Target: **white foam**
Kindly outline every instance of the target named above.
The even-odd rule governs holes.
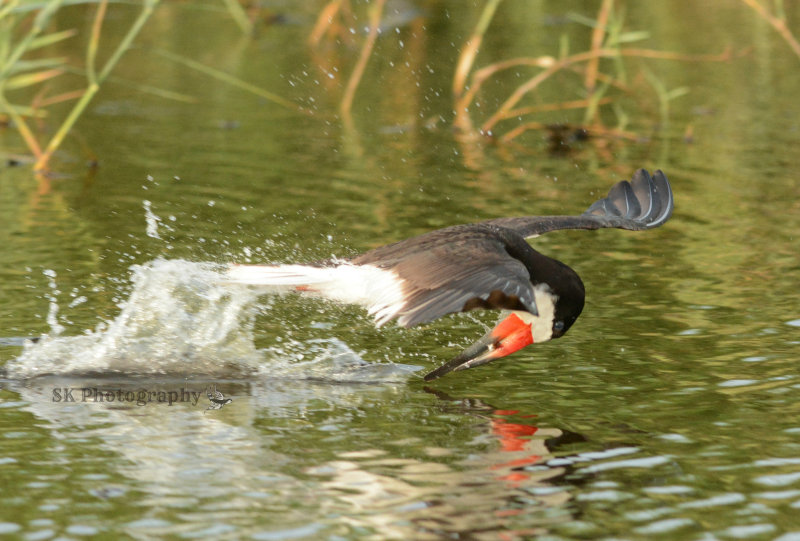
[[[120,304],[121,311],[115,318],[77,336],[63,336],[57,332],[43,337],[37,343],[27,342],[21,355],[5,364],[8,376],[14,378],[28,378],[51,374],[61,375],[102,374],[135,375],[204,375],[236,378],[250,376],[327,379],[335,381],[396,381],[404,379],[414,367],[366,362],[337,337],[303,343],[285,340],[280,347],[257,348],[254,342],[255,317],[262,308],[257,303],[257,293],[247,288],[231,287],[213,264],[159,259],[143,265],[131,266],[132,289],[128,298]]]

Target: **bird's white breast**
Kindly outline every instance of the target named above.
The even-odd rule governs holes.
[[[546,284],[539,284],[533,289],[535,302],[539,315],[537,316],[525,311],[515,311],[514,313],[525,322],[531,324],[531,332],[534,343],[546,342],[552,338],[553,330],[552,332],[555,315],[555,308],[558,298]]]

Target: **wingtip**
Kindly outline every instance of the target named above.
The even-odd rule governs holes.
[[[639,168],[633,174],[630,181],[624,180],[617,183],[610,189],[607,196],[591,205],[584,214],[607,220],[606,227],[620,227],[626,229],[651,229],[660,226],[670,218],[674,209],[674,196],[669,182],[662,170],[655,170],[652,176],[645,168]]]
[[[648,228],[658,227],[667,221],[672,215],[674,208],[674,195],[670,184],[666,176],[662,170],[658,169],[654,171],[651,179],[655,192],[661,203],[661,209],[657,216],[648,224]]]

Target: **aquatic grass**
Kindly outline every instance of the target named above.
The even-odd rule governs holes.
[[[232,18],[240,28],[245,35],[252,35],[254,30],[254,26],[244,9],[238,0],[222,0],[230,14]]]
[[[457,99],[464,95],[464,91],[466,84],[468,75],[471,70],[479,50],[480,46],[499,5],[502,0],[488,0],[483,9],[473,32],[463,47],[460,53],[453,80],[453,94]]]
[[[4,26],[3,43],[8,54],[3,55],[0,67],[0,105],[11,118],[24,141],[35,157],[34,171],[40,173],[46,171],[51,158],[125,52],[131,48],[133,42],[158,4],[160,0],[144,0],[140,13],[99,71],[96,60],[100,44],[101,33],[109,0],[99,0],[92,24],[86,51],[86,66],[84,74],[87,82],[86,88],[60,95],[55,100],[51,98],[47,103],[78,99],[46,145],[41,145],[18,107],[9,103],[4,92],[20,84],[20,75],[10,79],[9,75],[24,68],[48,66],[46,70],[30,72],[22,82],[31,84],[44,81],[61,73],[65,69],[48,67],[65,62],[48,60],[41,64],[23,62],[21,57],[32,50],[74,36],[74,31],[60,32],[39,36],[63,3],[59,0],[52,0],[41,5],[41,10],[36,13],[30,28],[15,46],[10,46],[13,28],[20,20],[8,20],[14,13],[14,7],[20,6],[20,2],[12,2],[9,9],[4,10],[2,22]]]
[[[667,124],[669,117],[669,104],[674,99],[689,93],[689,87],[680,87],[670,90],[668,90],[660,79],[649,70],[643,69],[644,75],[655,91],[659,101],[659,105],[661,120],[662,124]]]
[[[588,60],[584,76],[584,86],[588,95],[587,104],[585,110],[584,123],[589,124],[595,120],[598,112],[599,104],[599,100],[608,88],[607,84],[598,89],[596,85],[598,80],[600,57],[595,56]],[[613,5],[613,0],[603,0],[592,32],[590,50],[596,51],[602,49],[606,41],[607,28]]]
[[[573,51],[568,35],[561,36],[554,57],[548,54],[503,60],[476,69],[479,51],[503,0],[484,0],[473,29],[462,46],[453,69],[452,88],[455,112],[453,122],[461,138],[474,139],[485,137],[508,144],[530,130],[550,130],[553,126],[535,116],[554,111],[582,111],[582,119],[576,127],[594,135],[629,138],[634,136],[625,129],[631,117],[625,110],[634,91],[629,85],[629,58],[697,62],[730,60],[733,56],[729,48],[720,54],[686,54],[630,46],[651,36],[645,30],[627,30],[623,5],[615,0],[601,0],[594,18],[572,13],[567,18],[590,29],[588,49]],[[36,159],[35,171],[45,172],[52,157],[105,82],[117,80],[110,75],[161,1],[143,0],[141,12],[101,66],[97,59],[102,47],[108,46],[100,37],[110,3],[132,3],[109,0],[7,0],[0,5],[0,113],[9,117]],[[322,4],[308,39],[313,54],[324,49],[323,39],[339,47],[359,47],[337,105],[343,124],[352,126],[352,111],[369,61],[374,52],[387,0],[374,0],[366,5],[367,19],[363,36],[352,29],[358,24],[350,0],[330,0]],[[46,32],[61,7],[78,4],[97,5],[89,33],[84,68],[73,68],[64,57],[32,58],[27,53],[75,37],[76,29]],[[306,114],[313,114],[295,102],[180,54],[156,48],[148,50],[227,84],[245,90],[283,107]],[[498,106],[479,117],[487,108],[477,100],[486,83],[510,69],[533,70],[531,75],[508,93]],[[6,93],[43,85],[67,72],[83,75],[86,87],[48,96],[43,89],[26,104],[13,103]],[[657,97],[662,125],[668,120],[670,102],[689,91],[685,88],[669,89],[648,67],[641,67],[633,80],[641,87],[642,75]],[[524,103],[562,73],[581,81],[579,95],[535,105]],[[772,12],[759,0],[740,0],[771,24],[800,56],[800,45],[787,26],[782,0],[775,0]],[[47,117],[47,107],[70,101],[76,102],[50,138],[44,142],[32,126],[31,119]],[[220,0],[241,30],[252,35],[253,19],[238,0]],[[180,101],[196,101],[193,97],[134,82],[126,82],[145,92]],[[605,126],[602,110],[612,110],[618,126]]]
[[[760,17],[771,25],[775,30],[788,44],[794,53],[800,58],[800,43],[788,27],[786,16],[783,4],[783,0],[775,0],[775,14],[769,12],[765,6],[758,0],[740,0],[746,5],[752,9]]]
[[[276,94],[249,83],[229,74],[182,55],[162,49],[154,49],[151,51],[158,55],[197,71],[232,86],[244,90],[288,109],[308,114],[311,114],[308,110],[303,108],[299,105]]]
[[[142,93],[161,97],[172,101],[176,101],[186,103],[198,103],[199,99],[194,96],[146,84],[138,81],[123,77],[117,76],[112,73],[106,78],[106,82],[120,85],[137,90]],[[35,103],[38,107],[46,107],[53,104],[78,98],[83,90],[76,90],[53,96],[36,100]],[[78,75],[82,75],[85,70],[69,66],[64,66],[64,71]]]
[[[352,9],[348,0],[329,0],[320,11],[314,26],[309,36],[308,41],[309,45],[316,48],[320,43],[324,35],[331,37],[336,36],[348,43],[350,42],[350,34],[341,30],[342,25],[338,24],[337,18],[352,20]]]
[[[493,114],[481,124],[480,131],[488,135],[500,121],[532,112],[539,112],[538,107],[514,108],[524,97],[535,90],[543,83],[556,74],[575,65],[587,62],[594,58],[613,58],[617,56],[633,56],[643,58],[656,58],[695,61],[724,61],[730,58],[729,51],[718,55],[684,55],[648,49],[602,49],[575,54],[559,60],[549,56],[515,59],[491,65],[474,72],[470,87],[459,102],[458,113],[468,113],[468,103],[473,100],[484,83],[497,72],[519,66],[532,66],[544,69],[539,73],[515,89]],[[563,107],[558,103],[545,106],[542,110],[556,110]],[[611,103],[614,99],[597,97],[598,102]],[[590,99],[581,100],[587,107],[590,103]],[[570,100],[570,104],[575,104],[575,100]]]
[[[343,123],[352,129],[352,109],[357,90],[362,80],[380,31],[380,24],[383,16],[386,0],[374,0],[367,6],[367,21],[366,36],[361,45],[354,65],[345,85],[338,107]],[[356,20],[349,0],[330,0],[321,9],[307,41],[313,52],[321,47],[322,39],[327,36],[329,42],[337,40],[347,45],[352,45],[354,32],[350,32],[345,29],[355,27]]]
[[[87,48],[86,73],[88,85],[84,92],[53,136],[44,151],[37,159],[34,169],[39,172],[45,170],[51,157],[88,105],[112,70],[125,52],[129,50],[134,40],[154,11],[160,0],[144,0],[140,13],[102,68],[98,73],[96,65],[96,56],[99,45],[102,27],[106,12],[108,1],[102,0],[98,5]]]
[[[19,0],[12,0],[3,12],[3,17],[0,21],[3,25],[0,37],[3,43],[2,48],[3,56],[0,65],[0,85],[4,82],[12,71],[17,68],[19,62],[24,54],[30,50],[37,48],[40,42],[36,41],[60,6],[61,0],[52,0],[44,5],[34,18],[30,28],[20,40],[15,45],[11,43],[13,29],[15,21],[11,19],[14,10],[19,4]]]
[[[32,1],[10,0],[0,5],[0,113],[8,116],[34,158],[34,172],[47,173],[51,159],[105,82],[117,80],[110,75],[125,53],[133,48],[134,41],[160,4],[160,0],[145,0],[136,3],[140,11],[118,43],[108,52],[106,60],[100,65],[97,60],[101,48],[106,48],[101,36],[110,0],[52,0]],[[86,45],[84,67],[80,69],[70,66],[66,57],[31,59],[27,55],[33,51],[70,39],[79,33],[74,29],[46,32],[55,15],[63,6],[92,3],[96,6]],[[48,97],[43,90],[33,96],[29,104],[12,103],[5,93],[40,85],[67,72],[80,75],[85,79],[85,87]],[[244,88],[280,105],[295,109],[301,109],[289,101],[189,59],[174,55],[172,59],[234,86]],[[75,102],[54,132],[46,141],[40,141],[27,119],[47,117],[47,107],[68,101]],[[244,32],[252,33],[252,24],[242,6],[235,0],[222,0],[232,18]],[[186,102],[196,100],[192,97],[136,82],[125,82],[128,86],[169,99]]]
[[[372,53],[379,31],[379,26],[385,2],[385,0],[376,0],[368,7],[369,28],[367,37],[363,44],[357,61],[349,78],[339,106],[340,112],[343,118],[348,122],[351,115],[352,103],[357,89],[361,80],[368,61]]]
[[[584,109],[582,128],[596,135],[630,138],[632,134],[623,130],[628,118],[618,101],[629,93],[625,58],[673,60],[694,62],[727,61],[733,57],[729,48],[719,54],[691,54],[632,47],[628,44],[649,38],[649,32],[637,30],[627,32],[624,27],[624,13],[617,9],[614,0],[603,0],[594,19],[572,14],[569,19],[592,28],[589,50],[571,53],[569,39],[564,35],[559,44],[559,57],[546,55],[508,59],[472,71],[479,43],[488,29],[500,0],[491,0],[486,3],[473,32],[462,48],[453,80],[455,125],[462,133],[472,137],[489,136],[500,142],[507,143],[529,130],[550,129],[550,124],[534,121],[522,121],[522,117],[540,112],[573,109]],[[537,73],[515,88],[501,104],[476,128],[470,112],[483,86],[500,72],[521,67],[537,69]],[[521,101],[538,91],[541,86],[556,75],[565,72],[574,72],[582,78],[585,97],[537,106],[520,106]],[[685,93],[687,89],[681,88],[668,91],[651,76],[650,83],[656,89],[663,121],[668,112],[668,102]],[[609,128],[603,125],[599,116],[600,106],[611,105],[621,123],[618,128]],[[522,122],[504,133],[497,133],[499,123],[517,117]],[[602,59],[612,60],[613,73],[605,73],[600,69]],[[610,95],[611,90],[621,91]]]

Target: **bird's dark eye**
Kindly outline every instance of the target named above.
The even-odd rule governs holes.
[[[565,327],[565,322],[560,320],[553,323],[553,330],[556,331],[562,331]]]

